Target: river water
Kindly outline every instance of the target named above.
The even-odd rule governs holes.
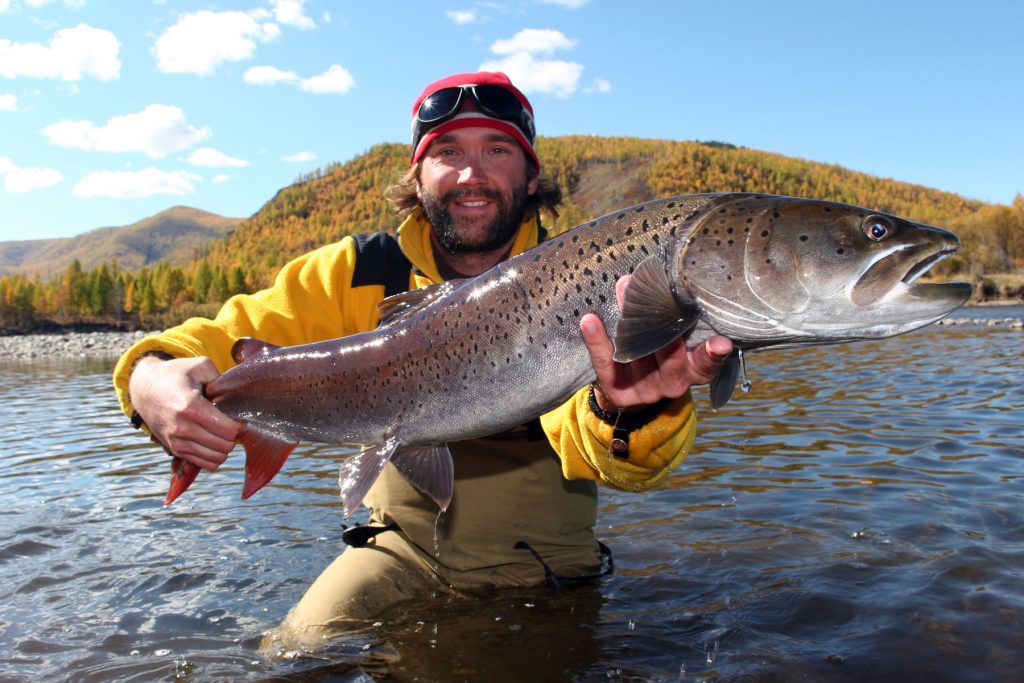
[[[503,592],[473,600],[428,600],[334,644],[323,653],[268,660],[258,654],[262,633],[276,625],[320,570],[343,548],[335,479],[342,449],[302,446],[266,490],[241,502],[241,456],[200,482],[168,510],[160,507],[167,483],[167,458],[126,425],[108,383],[113,362],[83,360],[0,364],[0,571],[0,681],[366,681],[370,680],[477,681],[1021,681],[1024,673],[1024,331],[978,324],[931,328],[886,341],[750,355],[751,391],[712,414],[700,389],[702,422],[695,452],[661,489],[644,494],[603,493],[598,534],[613,549],[617,572],[597,586],[556,592],[544,589]],[[972,309],[967,315],[1024,317],[1024,308]]]

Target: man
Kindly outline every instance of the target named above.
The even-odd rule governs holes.
[[[328,566],[286,618],[279,633],[290,643],[314,642],[326,633],[376,618],[401,601],[446,592],[563,582],[599,574],[604,548],[595,540],[596,481],[635,491],[653,486],[684,459],[692,443],[696,422],[689,393],[690,385],[709,382],[732,348],[729,340],[718,337],[689,353],[680,343],[627,365],[612,361],[612,345],[599,317],[588,313],[579,321],[598,379],[533,424],[492,437],[450,444],[455,466],[454,497],[447,511],[439,515],[436,506],[389,465],[363,500],[371,512],[369,524],[346,538],[351,546]],[[420,287],[446,279],[479,275],[501,261],[536,245],[543,238],[538,209],[554,210],[561,198],[557,186],[539,174],[532,106],[503,73],[456,74],[428,86],[413,105],[412,167],[387,195],[404,219],[395,239],[380,232],[371,238],[345,238],[286,264],[270,289],[228,300],[215,320],[195,319],[135,344],[120,360],[114,379],[124,411],[172,453],[209,471],[223,464],[242,426],[217,410],[202,394],[202,387],[231,366],[230,349],[239,336],[256,337],[278,345],[307,343],[372,329],[378,322],[376,305],[398,278],[398,290]]]

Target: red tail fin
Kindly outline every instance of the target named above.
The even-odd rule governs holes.
[[[178,457],[174,457],[172,461],[172,474],[169,489],[163,505],[165,507],[169,505],[187,489],[195,479],[200,469],[200,468]]]
[[[246,475],[241,498],[246,499],[264,486],[274,477],[284,464],[287,458],[297,444],[246,428],[237,440],[244,446],[246,453]]]

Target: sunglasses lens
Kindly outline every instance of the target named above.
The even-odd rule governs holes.
[[[515,95],[503,87],[491,85],[481,85],[474,88],[476,99],[484,112],[490,115],[507,120],[513,120],[523,111],[523,106]]]
[[[418,110],[417,117],[422,123],[432,123],[451,115],[455,110],[460,100],[461,88],[454,87],[440,90],[432,94],[423,101]]]

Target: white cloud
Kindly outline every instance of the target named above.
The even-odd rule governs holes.
[[[295,83],[301,81],[300,77],[294,72],[290,71],[285,71],[272,66],[258,66],[247,69],[243,75],[243,80],[248,83],[256,85],[274,85],[278,83]]]
[[[0,76],[12,79],[20,77],[58,79],[65,81],[79,81],[85,76],[91,76],[104,81],[118,78],[121,64],[118,58],[120,43],[110,31],[80,24],[76,27],[57,31],[47,45],[36,43],[17,43],[0,38]]]
[[[447,17],[454,23],[458,25],[464,25],[474,23],[476,20],[476,12],[472,10],[453,10],[446,12]]]
[[[304,13],[304,0],[273,0],[273,13],[276,21],[282,24],[296,27],[302,29],[307,30],[315,28],[316,24]]]
[[[10,4],[10,0],[0,0],[0,13],[5,13],[8,9]]]
[[[500,40],[493,43],[490,49],[495,55],[505,55],[500,59],[486,62],[480,66],[480,70],[501,71],[507,74],[516,86],[525,92],[539,92],[565,99],[577,91],[583,70],[583,65],[573,62],[534,58],[536,54],[548,55],[558,50],[567,50],[575,47],[577,42],[558,31],[549,29],[524,29],[509,39]]]
[[[0,111],[14,112],[18,110],[18,100],[17,96],[10,94],[0,95]]]
[[[193,166],[208,167],[247,167],[250,162],[237,158],[231,157],[211,147],[203,147],[197,149],[190,154],[187,161]]]
[[[543,4],[548,4],[560,6],[567,9],[579,9],[588,4],[589,0],[538,0]]]
[[[510,55],[523,52],[531,54],[551,54],[557,50],[566,50],[574,48],[578,41],[569,38],[559,31],[550,29],[524,29],[509,39],[499,40],[492,44],[490,49],[494,54],[503,55]]]
[[[351,74],[343,67],[339,65],[332,65],[328,70],[319,75],[308,78],[302,80],[300,86],[302,90],[318,94],[344,94],[354,86],[354,80]]]
[[[339,65],[332,65],[328,70],[319,75],[306,78],[302,78],[292,71],[285,71],[272,66],[259,66],[248,69],[243,75],[243,80],[254,85],[275,85],[281,83],[298,86],[304,91],[319,94],[346,94],[354,85],[354,79],[349,71]]]
[[[281,161],[290,162],[306,162],[314,160],[318,157],[313,153],[308,151],[304,151],[298,153],[283,157]]]
[[[537,60],[527,52],[520,52],[500,60],[486,62],[479,67],[482,71],[501,71],[507,74],[512,81],[518,88],[527,93],[539,92],[553,95],[560,98],[567,98],[577,90],[583,67],[577,63],[553,60]]]
[[[215,12],[204,10],[183,15],[157,39],[152,48],[160,70],[166,73],[188,73],[200,75],[210,75],[221,62],[235,62],[250,58],[256,49],[256,42],[266,42],[275,38],[281,33],[277,24],[259,21],[267,15],[264,11],[241,12],[237,11]]]
[[[612,85],[608,80],[599,78],[595,80],[594,84],[589,88],[587,88],[585,92],[593,94],[593,93],[604,94],[610,92],[612,89]]]
[[[88,174],[74,186],[73,195],[82,198],[104,197],[134,199],[164,194],[177,195],[187,195],[196,191],[193,183],[199,181],[201,177],[193,173],[181,171],[167,173],[152,167],[136,171],[99,171]]]
[[[55,169],[34,167],[26,168],[21,168],[14,164],[12,160],[7,157],[0,157],[0,174],[3,178],[5,191],[15,193],[22,193],[53,186],[63,181],[63,175]]]
[[[197,128],[186,123],[184,113],[179,107],[156,104],[147,107],[139,113],[113,117],[103,126],[95,126],[91,121],[71,121],[63,120],[45,127],[42,132],[53,144],[89,151],[124,152],[141,152],[151,158],[161,158],[173,152],[185,149],[211,136],[209,128]]]
[[[221,184],[230,181],[231,177],[226,174],[218,174],[212,178],[210,182],[216,184]]]

